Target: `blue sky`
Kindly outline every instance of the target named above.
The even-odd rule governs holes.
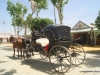
[[[97,16],[98,16],[98,12],[100,9],[100,0],[69,0],[68,5],[67,3],[64,7],[63,14],[64,15],[63,22],[64,25],[73,26],[79,21],[81,20],[82,21],[87,24],[94,23]],[[1,10],[0,15],[0,32],[10,32],[8,33],[14,32],[13,29],[14,29],[11,25],[11,17],[7,10],[6,11],[7,4],[7,0],[0,0],[0,10],[1,8],[0,12]],[[53,20],[54,20],[54,8],[52,4],[51,4],[49,0],[48,9],[49,10],[42,10],[39,15],[41,18],[49,18]],[[28,14],[29,13],[33,12],[31,10],[31,6],[29,1],[27,0],[10,0],[15,3],[18,1],[22,3],[23,5],[27,6],[28,10]],[[56,18],[57,24],[59,24],[59,20],[57,10],[56,11]],[[35,14],[32,16],[35,17]],[[4,24],[2,23],[5,22]],[[27,17],[27,14],[26,15]]]

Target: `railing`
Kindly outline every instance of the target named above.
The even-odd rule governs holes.
[[[47,36],[43,33],[38,33],[40,34],[35,34],[36,37],[45,37]]]

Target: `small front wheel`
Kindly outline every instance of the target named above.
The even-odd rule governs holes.
[[[42,59],[46,59],[47,58],[47,54],[43,51],[40,51],[40,56]]]
[[[23,52],[23,56],[25,61],[29,61],[30,60],[33,55],[34,57],[34,53],[29,49],[25,49]]]

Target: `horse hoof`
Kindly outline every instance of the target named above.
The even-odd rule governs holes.
[[[31,55],[34,56],[34,54]]]
[[[15,57],[14,54],[13,57]]]

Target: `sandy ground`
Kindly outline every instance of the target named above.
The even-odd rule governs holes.
[[[95,46],[91,47],[91,45],[84,45],[82,46],[86,52],[99,52],[100,50],[100,45]],[[44,46],[48,44],[49,43],[48,39],[44,38],[43,38],[36,40],[37,42],[42,44],[42,46]],[[11,46],[13,45],[8,43],[8,46],[13,47]]]
[[[86,59],[84,63],[78,66],[72,66],[69,71],[63,74],[60,74],[54,71],[49,62],[49,60],[41,60],[41,59],[38,53],[35,53],[34,57],[32,58],[31,62],[25,62],[22,58],[18,58],[16,54],[16,57],[12,57],[13,53],[12,45],[10,44],[0,44],[0,75],[100,75],[100,48],[99,46],[93,47],[83,46],[84,50],[85,48],[86,54]]]

